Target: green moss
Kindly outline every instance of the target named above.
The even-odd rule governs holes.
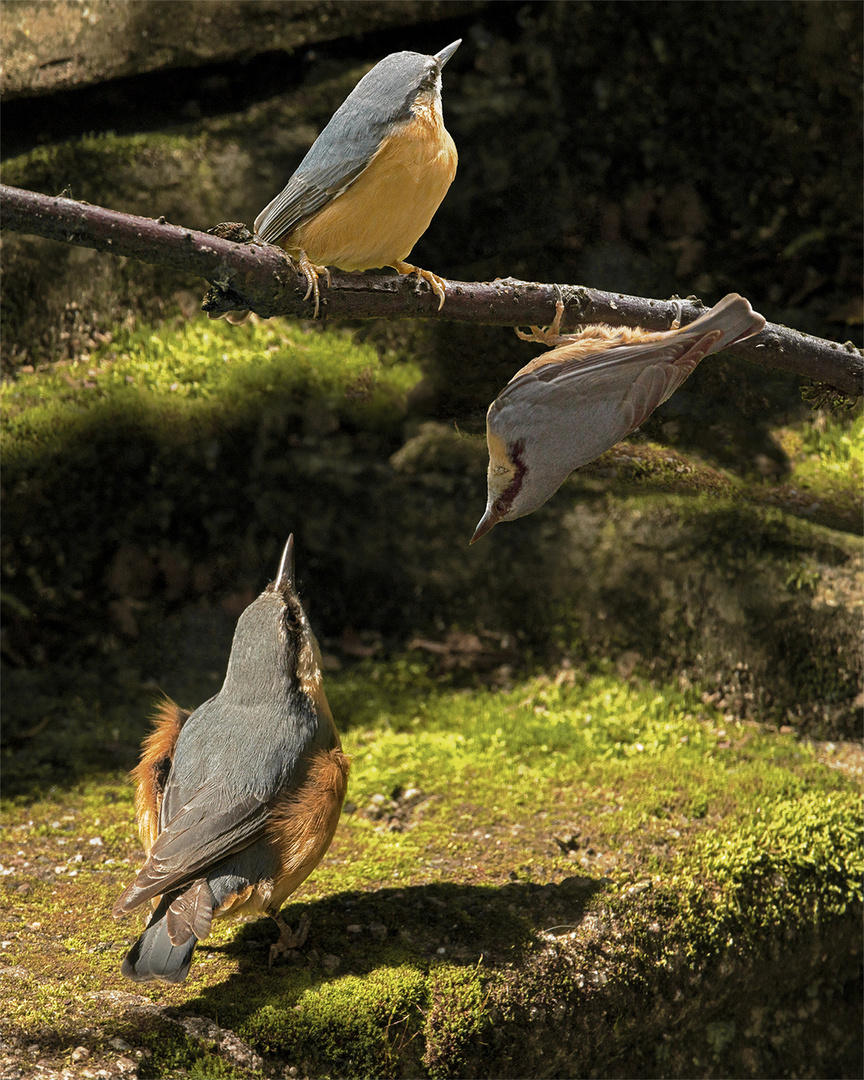
[[[820,928],[863,902],[864,858],[861,797],[852,792],[823,793],[803,790],[793,799],[760,800],[743,820],[733,821],[699,837],[669,882],[669,888],[680,892],[690,951],[701,956],[736,944],[751,948],[767,933],[791,933],[794,927],[812,923]],[[788,908],[789,895],[796,897],[793,911]]]
[[[86,360],[50,372],[21,376],[1,389],[5,418],[4,449],[14,467],[24,457],[42,457],[51,446],[61,447],[66,440],[119,416],[135,417],[143,424],[149,419],[161,435],[190,439],[190,424],[199,430],[214,413],[224,421],[226,409],[235,418],[260,410],[266,400],[271,408],[290,401],[295,409],[313,398],[318,408],[355,423],[360,417],[372,428],[392,423],[399,398],[419,380],[419,369],[405,363],[386,368],[371,348],[354,345],[345,332],[305,332],[298,328],[252,320],[239,327],[200,319],[119,331],[110,344],[100,347]]]
[[[806,466],[800,463],[796,471],[803,473],[817,470],[830,472],[846,478],[850,483],[860,483],[864,474],[864,414],[860,406],[846,417],[829,414],[820,416],[815,423],[806,424],[801,427],[802,451],[807,457]]]
[[[448,1077],[461,1075],[466,1046],[470,1043],[481,1040],[492,1026],[489,1008],[488,979],[477,969],[457,969],[447,966],[433,968],[429,978],[429,1006],[426,1019],[424,1064],[430,1077]]]
[[[426,981],[422,973],[409,966],[388,967],[378,967],[363,978],[346,976],[305,989],[298,997],[262,1006],[244,1027],[244,1033],[258,1042],[270,1053],[299,1058],[307,1069],[320,1076],[417,1076],[421,1044],[418,1038],[427,998]]]
[[[810,518],[860,533],[862,481],[864,477],[864,405],[859,401],[855,407],[845,412],[817,412],[814,417],[793,427],[779,428],[775,437],[790,461],[792,471],[780,489],[782,498],[787,504],[797,506]]]
[[[218,1051],[184,1035],[180,1029],[161,1024],[158,1029],[137,1033],[136,1042],[141,1044],[149,1053],[136,1070],[141,1080],[158,1080],[163,1077],[176,1075],[203,1080],[221,1080],[225,1078],[247,1078],[261,1074],[245,1069],[235,1068],[219,1055]]]

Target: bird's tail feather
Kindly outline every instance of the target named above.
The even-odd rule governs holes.
[[[720,330],[723,335],[712,348],[712,352],[720,351],[737,341],[750,337],[762,331],[766,324],[765,318],[753,310],[749,302],[737,293],[730,293],[710,309],[692,322],[681,328],[682,333],[691,334],[694,330],[704,333]]]
[[[181,983],[187,977],[198,938],[190,932],[189,937],[180,944],[173,944],[168,931],[168,909],[172,897],[163,897],[146,928],[127,955],[121,969],[124,976],[138,983],[157,980],[169,983]]]

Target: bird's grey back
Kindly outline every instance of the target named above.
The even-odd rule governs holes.
[[[266,803],[285,785],[305,751],[319,742],[326,743],[328,735],[313,703],[299,685],[294,668],[286,665],[285,627],[277,624],[286,605],[275,593],[264,593],[243,612],[237,624],[223,688],[188,717],[178,737],[160,817],[164,826],[204,784],[215,785],[228,798],[242,799],[251,794]]]
[[[410,120],[417,90],[426,74],[435,68],[433,58],[417,53],[404,51],[388,55],[365,75],[331,118],[303,159],[284,190],[264,209],[255,222],[255,233],[263,243],[275,242],[296,226],[311,217],[329,200],[342,192],[365,169],[385,138],[393,132],[395,127]]]

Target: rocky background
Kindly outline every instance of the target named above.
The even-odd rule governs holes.
[[[860,410],[812,410],[795,379],[722,357],[710,359],[637,435],[576,475],[542,510],[466,548],[485,501],[484,409],[515,370],[537,352],[506,329],[415,323],[303,327],[319,349],[367,350],[376,358],[339,383],[249,380],[215,392],[213,414],[172,412],[170,373],[151,412],[137,408],[131,362],[216,366],[237,347],[303,351],[296,338],[253,320],[250,339],[219,325],[210,338],[199,306],[206,284],[159,268],[19,235],[3,235],[2,368],[6,382],[3,490],[4,793],[26,801],[132,764],[156,687],[190,704],[211,694],[238,613],[269,577],[288,529],[295,533],[303,591],[333,671],[411,654],[459,686],[506,686],[514,676],[575,666],[685,688],[734,719],[848,749],[860,734],[862,608]],[[461,155],[456,181],[414,255],[418,264],[462,281],[504,276],[579,284],[654,297],[742,293],[771,321],[861,346],[861,6],[853,3],[172,3],[105,0],[92,4],[6,2],[2,22],[3,182],[204,229],[224,220],[253,222],[357,80],[382,55],[404,47],[432,53],[460,36],[464,43],[444,71],[444,116]],[[840,1056],[802,1070],[857,1070],[846,1042]]]

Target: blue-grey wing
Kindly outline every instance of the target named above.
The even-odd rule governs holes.
[[[306,155],[284,189],[256,218],[254,226],[255,235],[263,242],[276,243],[301,224],[309,220],[329,202],[343,193],[368,166],[386,138],[393,132],[394,117],[390,115],[375,115],[374,110],[366,109],[362,100],[354,101],[352,95],[334,115]]]
[[[369,158],[358,161],[334,163],[331,169],[301,173],[299,168],[284,189],[256,218],[254,228],[257,238],[264,243],[276,243],[300,225],[309,220],[331,200],[344,192],[368,165]]]
[[[521,438],[534,444],[548,466],[555,462],[563,479],[570,471],[598,457],[641,424],[681,384],[696,364],[675,364],[682,351],[679,341],[616,347],[583,359],[553,362],[516,375],[493,402],[487,417],[488,430],[511,443]]]
[[[144,865],[117,905],[124,912],[160,893],[184,887],[229,856],[251,845],[264,835],[273,799],[284,787],[299,779],[313,734],[314,709],[300,694],[294,707],[296,723],[286,725],[277,713],[248,709],[235,702],[227,709],[218,695],[202,705],[185,723],[177,742],[160,812],[159,831]],[[305,728],[302,722],[304,711],[309,713]]]
[[[226,800],[216,784],[211,782],[205,785],[169,822],[156,838],[147,860],[135,880],[125,891],[115,906],[115,912],[121,914],[162,893],[174,891],[192,883],[210,868],[252,844],[263,835],[270,808],[254,794]]]
[[[663,341],[617,344],[584,357],[567,355],[571,351],[566,344],[550,351],[518,371],[499,396],[511,393],[524,382],[532,378],[547,383],[556,383],[561,386],[569,382],[586,387],[625,387],[633,382],[642,370],[654,367],[661,368],[672,367],[701,336],[686,337],[682,334]]]
[[[583,359],[555,358],[551,352],[549,362],[517,374],[500,393],[493,406],[499,408],[521,400],[527,408],[536,407],[557,412],[562,421],[574,421],[583,417],[601,428],[605,426],[613,445],[641,423],[684,382],[705,353],[691,350],[692,340],[677,338],[668,341],[617,346]]]

